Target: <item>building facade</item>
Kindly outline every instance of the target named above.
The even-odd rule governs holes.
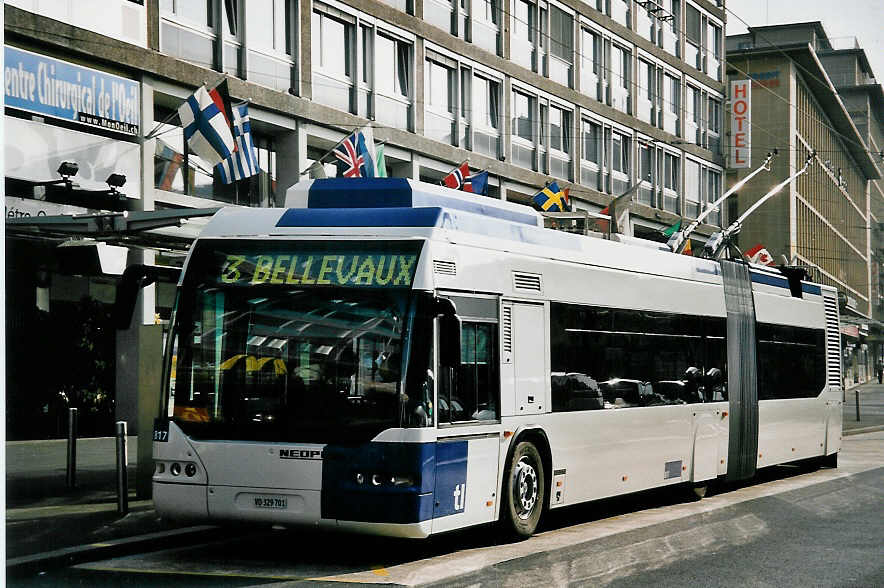
[[[352,129],[371,125],[376,142],[384,142],[388,175],[436,182],[462,161],[490,172],[489,197],[525,203],[551,179],[570,189],[575,208],[596,212],[639,181],[632,217],[635,235],[653,237],[680,218],[694,218],[721,194],[723,182],[724,3],[705,0],[387,0],[107,0],[103,2],[12,0],[5,3],[6,69],[21,71],[23,101],[6,101],[7,215],[45,215],[114,209],[145,210],[201,208],[221,205],[282,206],[286,189]],[[8,240],[7,284],[15,276],[7,308],[9,337],[45,332],[58,322],[72,322],[66,345],[75,347],[84,341],[83,327],[74,320],[88,303],[102,320],[86,339],[101,340],[119,361],[103,367],[106,381],[78,383],[78,390],[101,388],[102,399],[116,398],[118,417],[129,382],[159,377],[137,372],[132,360],[151,352],[173,305],[174,286],[162,283],[146,290],[137,319],[144,333],[113,338],[107,318],[118,278],[63,264],[58,247],[66,239],[12,232]],[[225,186],[211,167],[188,149],[174,111],[201,84],[213,85],[226,76],[233,101],[247,100],[262,171],[256,179]],[[193,232],[184,228],[142,234],[139,243],[129,243],[128,262],[179,263]],[[56,419],[41,435],[60,431],[53,407],[72,401],[55,380],[41,383],[39,400],[23,402],[17,417]],[[8,372],[9,402],[27,395],[25,383],[40,364],[32,361]],[[109,174],[124,174],[127,180],[110,205],[101,199]],[[59,178],[58,167],[67,160],[80,166],[75,182],[38,186]],[[57,111],[51,110],[38,90],[43,86],[58,88]],[[723,221],[716,211],[696,235],[701,239]],[[108,86],[109,98],[83,81],[92,77]]]
[[[884,363],[884,306],[882,299],[884,280],[884,207],[884,106],[884,90],[872,70],[865,52],[854,37],[831,40],[830,44],[817,47],[818,55],[858,131],[863,138],[879,174],[879,178],[870,180],[869,195],[870,244],[871,248],[870,265],[870,322],[867,335],[863,335],[869,354],[868,363],[873,373],[881,370]]]
[[[749,28],[748,33],[727,37],[728,78],[732,81],[751,79],[751,158],[760,165],[766,152],[777,148],[781,154],[773,161],[771,174],[760,174],[743,188],[735,202],[735,215],[747,209],[780,180],[799,170],[810,156],[813,165],[779,196],[771,199],[744,222],[739,241],[743,250],[762,243],[779,262],[782,258],[809,268],[813,280],[837,287],[842,297],[842,336],[847,384],[868,379],[873,373],[873,363],[865,338],[873,321],[872,314],[878,305],[872,230],[876,211],[880,209],[880,196],[872,192],[876,180],[880,179],[880,162],[868,145],[869,134],[861,131],[823,63],[838,58],[820,22]],[[748,169],[736,169],[727,175],[729,185],[746,176]]]

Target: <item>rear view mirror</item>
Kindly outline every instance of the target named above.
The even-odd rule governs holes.
[[[439,333],[440,347],[439,351],[440,363],[442,367],[455,367],[461,364],[461,320],[457,315],[456,306],[451,300],[437,297],[434,301],[434,312],[439,318]]]

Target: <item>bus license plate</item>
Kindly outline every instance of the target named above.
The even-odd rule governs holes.
[[[254,499],[254,505],[256,508],[267,509],[288,509],[288,502],[287,497],[271,496],[256,496]]]

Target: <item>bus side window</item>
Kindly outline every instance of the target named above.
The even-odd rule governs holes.
[[[439,401],[439,423],[480,420],[497,420],[499,416],[499,376],[497,354],[497,325],[492,323],[483,323],[463,322],[461,334],[461,363],[456,369],[452,383],[447,383],[443,380],[440,386]]]

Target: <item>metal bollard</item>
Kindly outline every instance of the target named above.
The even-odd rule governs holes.
[[[859,392],[859,388],[855,389],[856,411],[856,421],[859,422],[860,420],[860,407]]]
[[[119,420],[116,424],[116,453],[117,475],[117,497],[118,513],[124,515],[128,513],[128,484],[127,461],[127,423]]]
[[[76,488],[76,449],[78,430],[78,408],[69,408],[68,419],[67,459],[66,478],[66,488],[71,489]]]

